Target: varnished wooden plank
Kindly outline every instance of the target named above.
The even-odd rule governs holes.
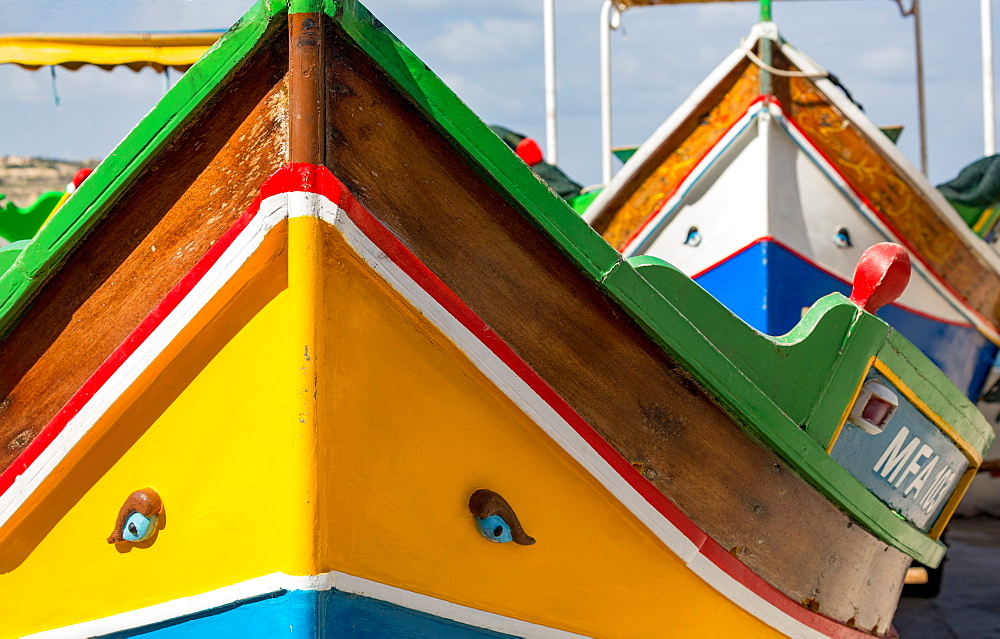
[[[284,80],[286,61],[284,48],[270,49],[236,74],[228,90],[205,109],[112,206],[90,238],[67,260],[27,311],[0,349],[0,396],[4,397],[0,417],[0,468],[6,468],[85,381],[257,196],[260,184],[285,161],[287,107]],[[273,34],[282,43],[285,32]]]
[[[649,480],[713,537],[786,595],[844,623],[884,631],[896,605],[898,582],[910,559],[863,531],[791,471],[776,456],[748,438],[726,414],[490,185],[489,177],[476,174],[415,108],[392,92],[390,82],[332,28],[337,57],[329,59],[327,165],[350,190],[628,460],[640,465]]]

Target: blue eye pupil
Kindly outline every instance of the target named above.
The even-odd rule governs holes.
[[[155,531],[157,516],[147,517],[135,511],[127,518],[122,532],[122,536],[125,541],[134,542],[140,542],[150,538]]]
[[[493,515],[482,519],[476,517],[476,524],[481,535],[486,539],[492,542],[501,543],[512,541],[512,536],[509,525],[498,515]]]

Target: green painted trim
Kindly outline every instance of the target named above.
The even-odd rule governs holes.
[[[595,189],[595,190],[587,192],[569,199],[567,202],[578,215],[583,215],[586,210],[602,191],[604,189]]]
[[[288,14],[303,13],[324,13],[329,16],[335,16],[338,3],[336,0],[288,0]]]
[[[634,147],[621,147],[613,148],[612,151],[616,158],[624,164],[636,153],[639,147],[632,146]]]
[[[15,261],[25,247],[30,243],[30,239],[25,239],[12,242],[0,248],[0,273],[6,272]]]
[[[760,22],[770,22],[772,19],[772,13],[771,0],[760,0]]]
[[[903,131],[903,126],[887,126],[883,127],[879,127],[879,129],[893,144],[897,144],[900,136]]]
[[[843,335],[843,344],[837,361],[831,366],[824,390],[817,399],[807,420],[807,430],[825,454],[829,443],[840,427],[848,406],[867,373],[872,358],[882,346],[890,330],[887,324],[875,316],[863,312],[855,307],[855,320]],[[843,297],[837,294],[823,299],[837,299],[843,301]],[[943,379],[943,374],[935,368],[939,376]]]
[[[64,193],[56,191],[49,191],[42,194],[32,203],[23,209],[8,201],[5,206],[2,202],[4,195],[0,193],[0,236],[9,242],[13,242],[31,239],[50,215],[63,197]]]

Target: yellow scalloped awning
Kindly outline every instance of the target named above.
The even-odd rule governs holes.
[[[161,73],[167,66],[182,71],[188,69],[225,31],[200,31],[195,32],[167,33],[75,34],[34,34],[0,35],[0,64],[11,63],[30,70],[56,65],[73,70],[89,64],[108,70],[122,65],[136,71],[149,66]]]

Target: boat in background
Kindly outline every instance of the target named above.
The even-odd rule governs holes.
[[[413,54],[358,2],[263,0],[205,54],[20,251],[0,279],[0,599],[9,636],[286,636],[629,637],[710,635],[865,638],[887,635],[910,560],[936,565],[946,549],[939,539],[994,435],[977,410],[925,356],[871,312],[899,296],[909,279],[909,258],[898,245],[881,244],[859,263],[850,300],[835,292],[814,302],[791,332],[779,338],[759,334],[673,266],[649,255],[623,259],[555,194]]]
[[[757,24],[748,37],[647,140],[587,209],[585,217],[623,256],[655,255],[677,266],[754,327],[767,334],[784,334],[799,321],[803,309],[828,290],[848,291],[852,269],[865,248],[882,241],[898,242],[909,250],[914,262],[914,281],[897,302],[882,309],[880,315],[927,354],[973,400],[979,399],[1000,343],[1000,258],[895,146],[890,138],[870,121],[827,71],[781,38],[773,21]]]

